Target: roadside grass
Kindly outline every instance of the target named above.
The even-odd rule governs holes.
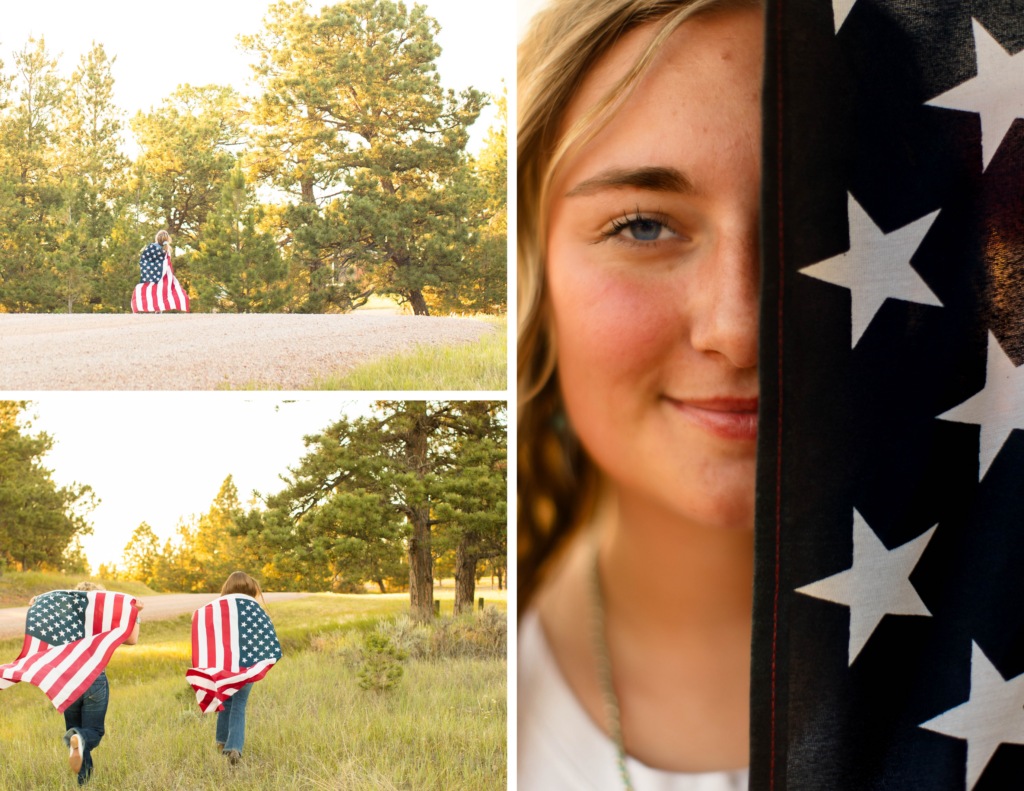
[[[505,390],[507,379],[507,316],[500,317],[479,315],[472,318],[490,324],[493,328],[476,342],[451,345],[418,345],[413,350],[386,356],[361,364],[344,373],[314,376],[313,390]]]
[[[284,647],[284,659],[255,688],[248,707],[245,759],[233,772],[214,748],[215,716],[201,714],[184,677],[190,650],[190,615],[144,624],[139,646],[119,648],[106,669],[112,687],[106,737],[95,753],[98,771],[89,787],[100,789],[254,789],[383,789],[390,790],[493,789],[506,787],[506,659],[409,659],[401,684],[389,693],[366,692],[358,687],[352,651],[333,650],[340,646],[358,646],[367,630],[402,628],[408,608],[407,595],[317,595],[266,606]],[[0,762],[0,790],[75,788],[62,741],[63,719],[39,690],[23,683],[0,693],[0,743],[5,745],[5,761]],[[471,630],[475,616],[439,621],[439,631]],[[0,641],[0,662],[10,661],[20,649],[20,640]]]
[[[0,608],[28,606],[28,601],[35,595],[59,589],[72,589],[81,582],[86,581],[100,584],[109,590],[137,596],[157,595],[143,583],[135,582],[118,582],[103,580],[85,575],[69,575],[47,572],[29,572],[7,571],[0,578]]]

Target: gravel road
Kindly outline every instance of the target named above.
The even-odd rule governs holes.
[[[314,374],[340,373],[366,360],[422,344],[449,344],[475,341],[491,328],[486,323],[470,319],[350,313],[346,314],[284,315],[172,314],[108,315],[60,314],[0,314],[0,390],[211,390],[228,383],[237,387],[253,381],[295,390],[311,385]]]
[[[159,620],[175,617],[183,613],[191,612],[217,598],[219,594],[209,593],[200,594],[168,594],[138,598],[145,604],[142,613],[143,629],[147,620]],[[0,640],[24,636],[27,607],[0,609]],[[264,593],[267,603],[282,601],[308,596],[308,593]],[[0,663],[11,660],[0,656]]]

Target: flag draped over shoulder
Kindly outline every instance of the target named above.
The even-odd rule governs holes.
[[[751,791],[898,791],[920,789],[983,791],[1024,787],[1024,122],[1024,2],[1007,0],[768,0],[764,113],[761,364],[752,711]]]
[[[140,262],[141,282],[135,287],[132,297],[132,307],[133,313],[173,310],[188,312],[190,304],[189,297],[175,277],[169,255],[160,245],[152,243],[143,250]]]
[[[82,695],[105,668],[114,650],[131,635],[137,620],[135,598],[126,594],[102,591],[61,591],[39,595],[27,613],[24,645],[15,662],[0,666],[0,690],[22,681],[38,686],[62,713]]]
[[[246,684],[261,680],[282,656],[281,648],[273,625],[261,606],[252,597],[241,594],[230,594],[216,600],[196,611],[192,624],[192,668],[186,672],[186,677],[196,693],[198,704],[204,712],[223,710],[223,702]]]

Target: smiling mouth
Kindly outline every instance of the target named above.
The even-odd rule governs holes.
[[[721,438],[742,441],[754,441],[757,436],[757,422],[758,398],[723,398],[679,400],[666,396],[666,400],[685,417],[699,427]]]

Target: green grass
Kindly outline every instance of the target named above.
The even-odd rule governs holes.
[[[285,658],[254,688],[248,709],[244,762],[233,772],[214,748],[215,715],[202,715],[183,677],[189,654],[189,616],[143,624],[139,646],[119,648],[107,669],[112,692],[104,740],[94,754],[98,771],[89,787],[100,789],[145,789],[155,791],[214,789],[297,789],[438,789],[497,789],[506,787],[506,659],[408,660],[401,684],[388,694],[359,690],[351,657],[328,648],[342,644],[358,644],[359,633],[375,628],[379,618],[392,618],[408,611],[407,596],[321,595],[267,605],[284,647]],[[74,777],[67,768],[63,719],[38,689],[21,683],[0,693],[0,744],[4,744],[4,761],[0,761],[0,790],[74,788]],[[20,648],[20,640],[0,641],[0,662],[12,660]]]
[[[494,329],[486,333],[475,343],[448,345],[419,345],[413,350],[383,357],[364,363],[342,374],[315,376],[312,390],[505,390],[507,381],[507,317],[489,317],[479,316],[475,319],[490,323]]]
[[[0,608],[17,607],[25,607],[33,596],[59,589],[72,589],[80,582],[87,581],[100,584],[109,590],[126,593],[137,596],[157,595],[143,583],[135,582],[113,582],[83,575],[69,575],[46,572],[23,572],[9,571],[0,576]]]

